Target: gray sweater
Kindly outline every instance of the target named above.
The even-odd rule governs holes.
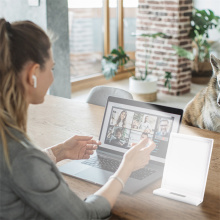
[[[0,220],[26,220],[43,220],[48,219],[61,220],[78,219],[82,220],[91,219],[99,219],[108,217],[110,214],[110,204],[104,197],[92,195],[83,201],[73,192],[68,187],[54,163],[42,152],[34,147],[32,143],[26,139],[23,135],[18,132],[13,130],[14,135],[20,139],[20,142],[8,137],[8,146],[10,159],[10,163],[12,167],[12,173],[10,173],[6,165],[3,152],[2,142],[0,136]]]

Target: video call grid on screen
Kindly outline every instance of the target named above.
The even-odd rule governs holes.
[[[131,143],[138,143],[142,137],[145,137],[147,132],[147,136],[156,143],[156,149],[151,153],[151,157],[165,158],[170,134],[172,132],[177,132],[179,127],[180,115],[164,112],[156,109],[156,105],[154,110],[150,109],[133,106],[124,104],[109,102],[107,107],[100,137],[100,141],[103,143],[101,147],[119,152],[124,153],[131,147]],[[118,120],[122,112],[126,117],[126,121]],[[120,118],[123,119],[123,116]]]

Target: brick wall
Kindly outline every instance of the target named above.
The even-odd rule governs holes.
[[[177,45],[190,50],[192,43],[188,35],[190,28],[190,17],[192,10],[192,0],[139,0],[136,28],[137,33],[154,34],[152,33],[162,32],[170,37],[168,38],[161,38],[159,37],[155,39],[144,37],[136,37],[136,75],[138,75],[145,70],[146,58],[148,61],[148,69],[153,71],[153,75],[158,76],[158,90],[171,95],[180,95],[190,91],[191,79],[191,62],[187,59],[178,57],[172,48],[172,45]],[[172,73],[171,86],[171,91],[164,87],[165,77],[165,71],[168,71]]]

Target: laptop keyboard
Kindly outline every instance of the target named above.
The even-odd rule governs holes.
[[[115,160],[108,158],[98,157],[98,160],[97,157],[93,157],[89,159],[82,162],[83,164],[90,165],[90,166],[98,168],[112,172],[115,172],[118,168],[120,164],[121,163],[117,160]],[[132,173],[130,177],[136,179],[141,180],[149,176],[155,172],[156,171],[148,168],[143,168],[133,172]]]
[[[120,164],[120,162],[116,160],[100,157],[96,158],[98,157],[95,157],[91,158],[82,162],[84,164],[90,165],[90,166],[98,168],[112,172],[115,172],[119,166]]]

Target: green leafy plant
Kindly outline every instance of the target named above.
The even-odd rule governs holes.
[[[190,51],[184,49],[178,46],[174,45],[172,45],[172,47],[176,52],[179,56],[184,57],[192,61],[196,58],[195,57],[194,54]]]
[[[116,71],[117,73],[118,66],[122,66],[126,64],[130,59],[130,57],[126,54],[122,48],[123,47],[119,47],[119,49],[114,49],[112,50],[110,55],[106,56],[103,56],[102,63],[102,71],[106,79],[109,79],[115,76]]]
[[[164,86],[168,88],[170,91],[171,87],[171,82],[170,81],[172,77],[171,72],[165,72],[165,81]]]
[[[106,79],[110,79],[115,76],[116,73],[118,69],[118,66],[122,66],[128,63],[128,61],[133,62],[135,65],[135,62],[129,58],[129,57],[125,52],[122,47],[119,47],[119,49],[113,49],[109,55],[107,56],[103,56],[102,63],[102,72],[104,75]],[[131,34],[137,36],[148,37],[154,39],[158,37],[164,38],[168,38],[171,36],[168,36],[165,34],[161,32],[157,32],[159,33],[149,34]],[[135,75],[131,73],[135,79],[138,80],[146,80],[147,76],[152,73],[152,69],[150,72],[148,69],[148,60],[146,60],[146,64],[144,73],[141,73],[139,77],[134,76]]]
[[[161,32],[158,32],[154,34],[136,34],[139,36],[145,37],[149,37],[154,39],[158,37],[165,38],[169,38],[171,37]]]
[[[208,41],[209,36],[208,31],[211,29],[218,28],[216,29],[220,30],[220,17],[215,15],[212,11],[208,9],[206,10],[199,10],[195,8],[194,8],[192,13],[191,20],[191,29],[189,35],[193,42],[193,47],[195,48],[193,52],[189,51],[186,50],[181,47],[177,46],[173,46],[173,48],[179,56],[184,57],[190,60],[194,61],[194,67],[196,72],[200,71],[199,70],[199,62],[201,62],[208,61],[210,56],[210,51],[211,45]]]

